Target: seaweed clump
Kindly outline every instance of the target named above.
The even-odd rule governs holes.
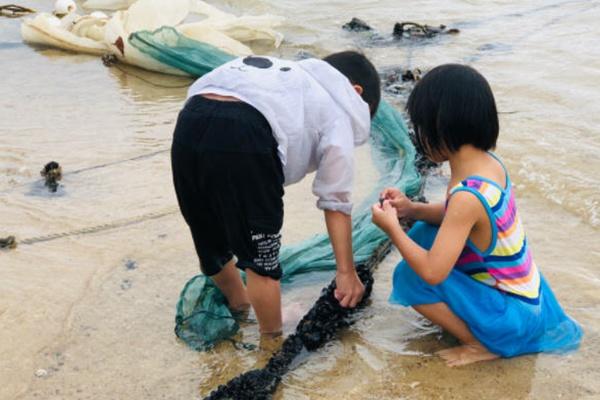
[[[361,19],[354,17],[351,21],[347,23],[342,26],[343,29],[349,31],[358,32],[371,31],[373,28],[366,23],[366,22]]]
[[[13,249],[17,247],[17,242],[15,237],[13,236],[9,236],[5,238],[0,238],[0,249],[4,249],[5,248],[9,249]]]
[[[391,68],[381,73],[382,86],[384,91],[393,95],[408,95],[416,83],[420,80],[423,73],[419,68],[410,69],[398,68]]]
[[[47,163],[40,172],[41,176],[45,178],[45,186],[49,188],[50,191],[54,193],[57,191],[59,184],[58,182],[62,179],[62,168],[58,162],[52,161]]]
[[[445,25],[433,26],[411,22],[399,22],[394,25],[393,32],[393,36],[398,39],[411,38],[431,38],[441,34],[458,34],[460,31],[454,28],[448,29]]]
[[[366,42],[365,44],[369,46],[384,47],[397,45],[403,41],[416,41],[433,38],[439,35],[455,35],[459,33],[459,29],[453,28],[449,28],[445,25],[435,26],[406,21],[407,22],[399,22],[395,23],[391,34],[381,34],[371,27],[368,23],[361,19],[354,17],[352,20],[342,25],[342,29],[351,32],[357,33],[361,40]]]
[[[264,368],[249,371],[234,378],[224,385],[220,386],[209,395],[206,400],[228,399],[245,400],[260,400],[269,399],[277,388],[284,374],[288,372],[294,360],[301,354],[303,350],[314,351],[336,336],[340,330],[353,324],[358,311],[365,307],[373,287],[373,271],[376,265],[383,259],[390,249],[390,243],[386,240],[367,262],[356,266],[357,273],[365,287],[365,293],[360,303],[354,308],[342,308],[333,294],[336,287],[335,279],[324,289],[314,305],[298,324],[295,332],[286,338],[281,347],[271,358]]]

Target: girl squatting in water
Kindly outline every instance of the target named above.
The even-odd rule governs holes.
[[[449,162],[451,173],[445,202],[437,204],[413,203],[397,189],[389,188],[382,193],[383,203],[372,206],[373,222],[387,233],[404,258],[394,270],[391,302],[409,306],[457,338],[462,345],[438,352],[450,367],[503,357],[510,357],[528,353],[571,350],[577,348],[583,334],[578,323],[566,315],[534,261],[516,207],[514,194],[508,173],[500,159],[489,151],[495,148],[499,130],[499,125],[494,96],[485,78],[472,68],[463,65],[447,64],[433,69],[416,86],[409,98],[407,109],[415,130],[417,142],[426,156],[435,162]],[[397,219],[406,217],[418,220],[407,236],[400,227]]]

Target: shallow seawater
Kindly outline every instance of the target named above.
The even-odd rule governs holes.
[[[226,342],[207,354],[187,349],[173,334],[175,305],[184,283],[199,271],[189,232],[175,208],[168,151],[173,126],[190,80],[153,74],[129,67],[108,68],[96,57],[27,46],[20,41],[19,20],[0,19],[0,221],[0,237],[15,234],[22,240],[103,225],[107,229],[26,245],[0,255],[0,399],[163,399],[200,398],[235,375],[265,363],[270,352],[238,349]],[[502,124],[498,150],[511,172],[522,217],[537,261],[567,312],[581,323],[586,333],[580,351],[565,355],[535,355],[450,370],[432,354],[454,342],[408,310],[387,304],[393,269],[400,257],[395,251],[378,267],[373,298],[357,324],[321,350],[309,355],[285,378],[275,397],[282,399],[483,399],[600,399],[600,137],[597,104],[600,81],[600,0],[536,1],[343,1],[221,1],[215,4],[237,14],[272,13],[287,16],[284,45],[272,54],[294,58],[301,52],[321,56],[340,49],[361,48],[381,70],[397,67],[427,70],[443,62],[471,63],[488,78],[496,96]],[[286,190],[285,242],[292,243],[325,229],[307,180]],[[286,333],[291,331],[333,275],[321,274],[303,278],[283,292]],[[403,20],[458,27],[461,34],[420,41],[390,41],[393,23]],[[357,200],[369,193],[375,175],[366,146],[357,151]],[[56,194],[46,192],[38,171],[51,159],[62,164],[64,177]],[[354,16],[369,22],[384,39],[374,44],[367,35],[345,32],[340,27]],[[444,169],[428,180],[427,196],[441,200],[447,175]],[[239,341],[257,344],[256,324],[243,326]],[[48,11],[52,2],[27,0],[21,4]],[[387,96],[395,105],[402,106],[405,96]]]

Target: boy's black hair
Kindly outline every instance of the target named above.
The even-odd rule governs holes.
[[[351,83],[362,87],[363,91],[361,96],[365,102],[369,105],[371,117],[374,116],[378,108],[381,98],[380,78],[374,66],[365,55],[355,51],[345,51],[332,54],[322,59],[331,65],[348,78]]]
[[[458,151],[463,144],[470,144],[479,149],[487,151],[495,147],[499,132],[499,124],[495,100],[491,89],[485,78],[474,69],[468,66],[457,64],[445,64],[435,68],[425,75],[417,84],[410,95],[406,107],[415,130],[417,144],[427,156]]]

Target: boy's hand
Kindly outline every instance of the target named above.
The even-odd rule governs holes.
[[[350,215],[345,214],[337,211],[325,210],[325,217],[327,228],[335,255],[337,267],[335,297],[339,302],[342,307],[355,307],[363,297],[365,289],[356,272],[353,261],[352,240],[352,225]]]
[[[402,218],[407,217],[412,218],[414,211],[414,205],[412,201],[403,193],[399,189],[393,188],[385,188],[380,195],[380,198],[384,200],[388,200],[393,207],[397,210],[397,217]]]
[[[354,308],[361,300],[364,294],[365,290],[364,286],[360,280],[355,270],[353,269],[346,272],[338,271],[336,275],[336,288],[334,292],[334,296],[339,302],[342,307],[347,307]]]
[[[398,213],[396,208],[392,206],[391,201],[385,200],[382,205],[378,203],[372,206],[372,219],[373,223],[380,227],[384,231],[389,234],[391,230],[399,226],[398,217]]]

